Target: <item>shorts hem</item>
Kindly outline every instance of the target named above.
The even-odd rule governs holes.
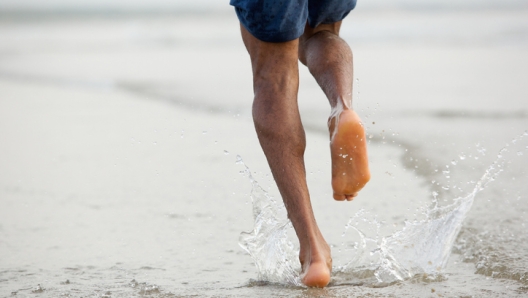
[[[297,28],[287,31],[280,31],[282,32],[273,31],[255,30],[251,28],[247,24],[242,12],[240,12],[244,10],[238,7],[235,7],[236,14],[240,22],[249,33],[253,36],[261,41],[266,42],[275,43],[286,42],[294,40],[298,38],[302,35],[304,30],[304,25],[302,29]]]

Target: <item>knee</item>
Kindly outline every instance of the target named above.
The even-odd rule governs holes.
[[[297,109],[297,105],[292,102],[292,104],[285,102],[289,99],[274,97],[276,98],[256,96],[253,102],[252,112],[254,125],[258,136],[261,141],[269,142],[279,144],[287,144],[291,151],[301,155],[304,151],[306,144],[305,135]]]
[[[278,71],[275,69],[271,70],[273,71],[256,73],[253,78],[254,98],[254,104],[262,105],[264,107],[268,110],[275,106],[285,108],[285,106],[296,102],[299,83],[297,70],[285,69]]]

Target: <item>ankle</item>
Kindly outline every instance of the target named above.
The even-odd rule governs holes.
[[[331,252],[329,246],[323,237],[319,235],[320,236],[310,239],[309,243],[302,248],[300,252],[300,257],[302,256],[305,260],[318,261],[325,260],[330,257]]]

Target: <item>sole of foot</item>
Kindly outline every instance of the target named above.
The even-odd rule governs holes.
[[[346,200],[351,201],[366,184],[370,179],[370,172],[368,164],[366,137],[364,128],[358,115],[352,110],[344,110],[339,114],[329,119],[329,128],[331,140],[330,144],[332,164],[332,178],[333,196],[335,200],[341,201]]]

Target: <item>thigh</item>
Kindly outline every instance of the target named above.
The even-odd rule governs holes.
[[[340,29],[342,22],[343,21],[339,21],[329,24],[320,24],[316,27],[312,27],[307,23],[303,34],[300,38],[300,44],[301,44],[315,34],[321,31],[328,31],[334,34],[339,36]]]
[[[267,42],[284,42],[296,39],[303,33],[305,24],[308,17],[308,0],[231,0],[230,4],[234,6],[239,20],[246,30],[259,40]]]
[[[242,38],[247,50],[250,55],[253,72],[254,83],[258,83],[260,81],[281,81],[289,77],[296,77],[296,73],[298,72],[298,48],[299,40],[295,39],[287,42],[273,43],[261,41],[250,33],[245,27],[241,25]]]

